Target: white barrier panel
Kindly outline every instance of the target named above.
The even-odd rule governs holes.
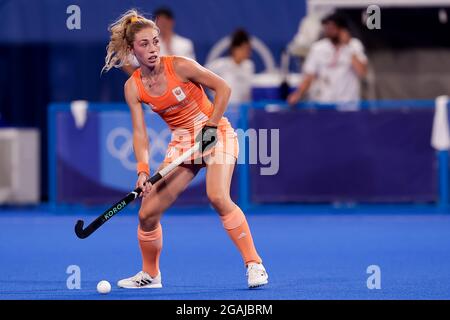
[[[0,204],[31,204],[39,202],[40,194],[40,158],[39,131],[36,129],[26,129],[6,128],[0,130]]]
[[[448,150],[450,146],[450,137],[448,119],[447,105],[448,103],[448,96],[440,96],[436,98],[435,109],[435,113],[433,122],[433,126],[431,142],[432,147],[440,151]]]

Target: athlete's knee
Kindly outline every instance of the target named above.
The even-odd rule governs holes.
[[[145,231],[152,230],[156,228],[158,226],[161,216],[162,213],[157,210],[153,209],[150,210],[148,209],[141,208],[139,211],[139,221],[141,228]]]
[[[228,192],[212,191],[211,192],[207,192],[207,195],[209,200],[211,204],[215,209],[220,211],[224,211],[229,207],[233,206],[233,201],[232,201]]]

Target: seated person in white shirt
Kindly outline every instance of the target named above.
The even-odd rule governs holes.
[[[294,105],[300,101],[305,95],[313,82],[316,90],[313,100],[324,103],[357,102],[360,98],[360,80],[365,77],[367,70],[367,60],[362,43],[357,39],[351,37],[345,20],[337,14],[333,14],[322,19],[323,30],[325,38],[318,41],[313,44],[305,62],[303,66],[303,78],[297,90],[292,93],[288,96],[287,101],[290,105]]]
[[[213,61],[206,66],[207,68],[224,79],[231,88],[231,94],[229,102],[233,104],[241,103],[250,101],[251,97],[251,84],[255,68],[253,62],[249,59],[251,55],[251,46],[249,34],[244,30],[238,29],[231,36],[230,52],[229,56],[219,58]]]
[[[195,55],[193,42],[189,39],[176,34],[174,30],[175,24],[175,18],[173,12],[168,8],[162,7],[154,11],[154,20],[160,31],[160,56],[170,55],[174,55],[186,57],[195,60]],[[134,56],[130,55],[129,61],[129,65],[124,65],[122,69],[128,74],[131,75],[139,66],[139,64]]]

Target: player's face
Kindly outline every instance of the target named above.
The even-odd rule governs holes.
[[[135,39],[133,45],[133,52],[141,66],[144,65],[148,67],[153,67],[157,66],[160,60],[159,56],[160,54],[160,41],[159,36],[157,30],[150,28],[146,28],[135,34]]]
[[[328,22],[323,25],[324,36],[334,42],[337,42],[339,39],[339,29],[337,25],[333,22]]]

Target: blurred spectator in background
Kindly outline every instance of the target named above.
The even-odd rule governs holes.
[[[324,38],[314,43],[309,52],[303,67],[303,77],[298,89],[289,95],[287,100],[290,105],[298,103],[307,93],[313,81],[317,90],[313,99],[319,102],[327,103],[340,102],[352,102],[360,100],[360,80],[365,77],[367,70],[367,60],[362,43],[357,38],[352,38],[346,22],[344,18],[337,14],[332,14],[322,19]]]
[[[173,13],[168,7],[161,7],[154,11],[154,20],[160,30],[160,56],[171,55],[175,55],[190,58],[195,60],[195,54],[193,42],[189,39],[176,34],[174,30],[175,24],[175,18]],[[134,56],[130,55],[130,63],[122,68],[127,74],[131,75],[139,66],[139,64]]]
[[[185,57],[190,58],[195,60],[195,55],[193,43],[190,39],[183,37],[179,35],[174,32],[175,23],[175,19],[173,13],[170,9],[166,8],[160,8],[155,11],[154,16],[155,21],[160,30],[161,49],[160,54],[163,55],[176,55]]]
[[[231,35],[231,42],[229,51],[230,55],[226,57],[222,57],[215,60],[208,64],[206,67],[224,79],[231,88],[232,90],[229,102],[236,104],[250,101],[251,97],[251,84],[255,69],[254,64],[250,59],[251,53],[251,48],[250,37],[246,31],[242,29],[238,29]]]

